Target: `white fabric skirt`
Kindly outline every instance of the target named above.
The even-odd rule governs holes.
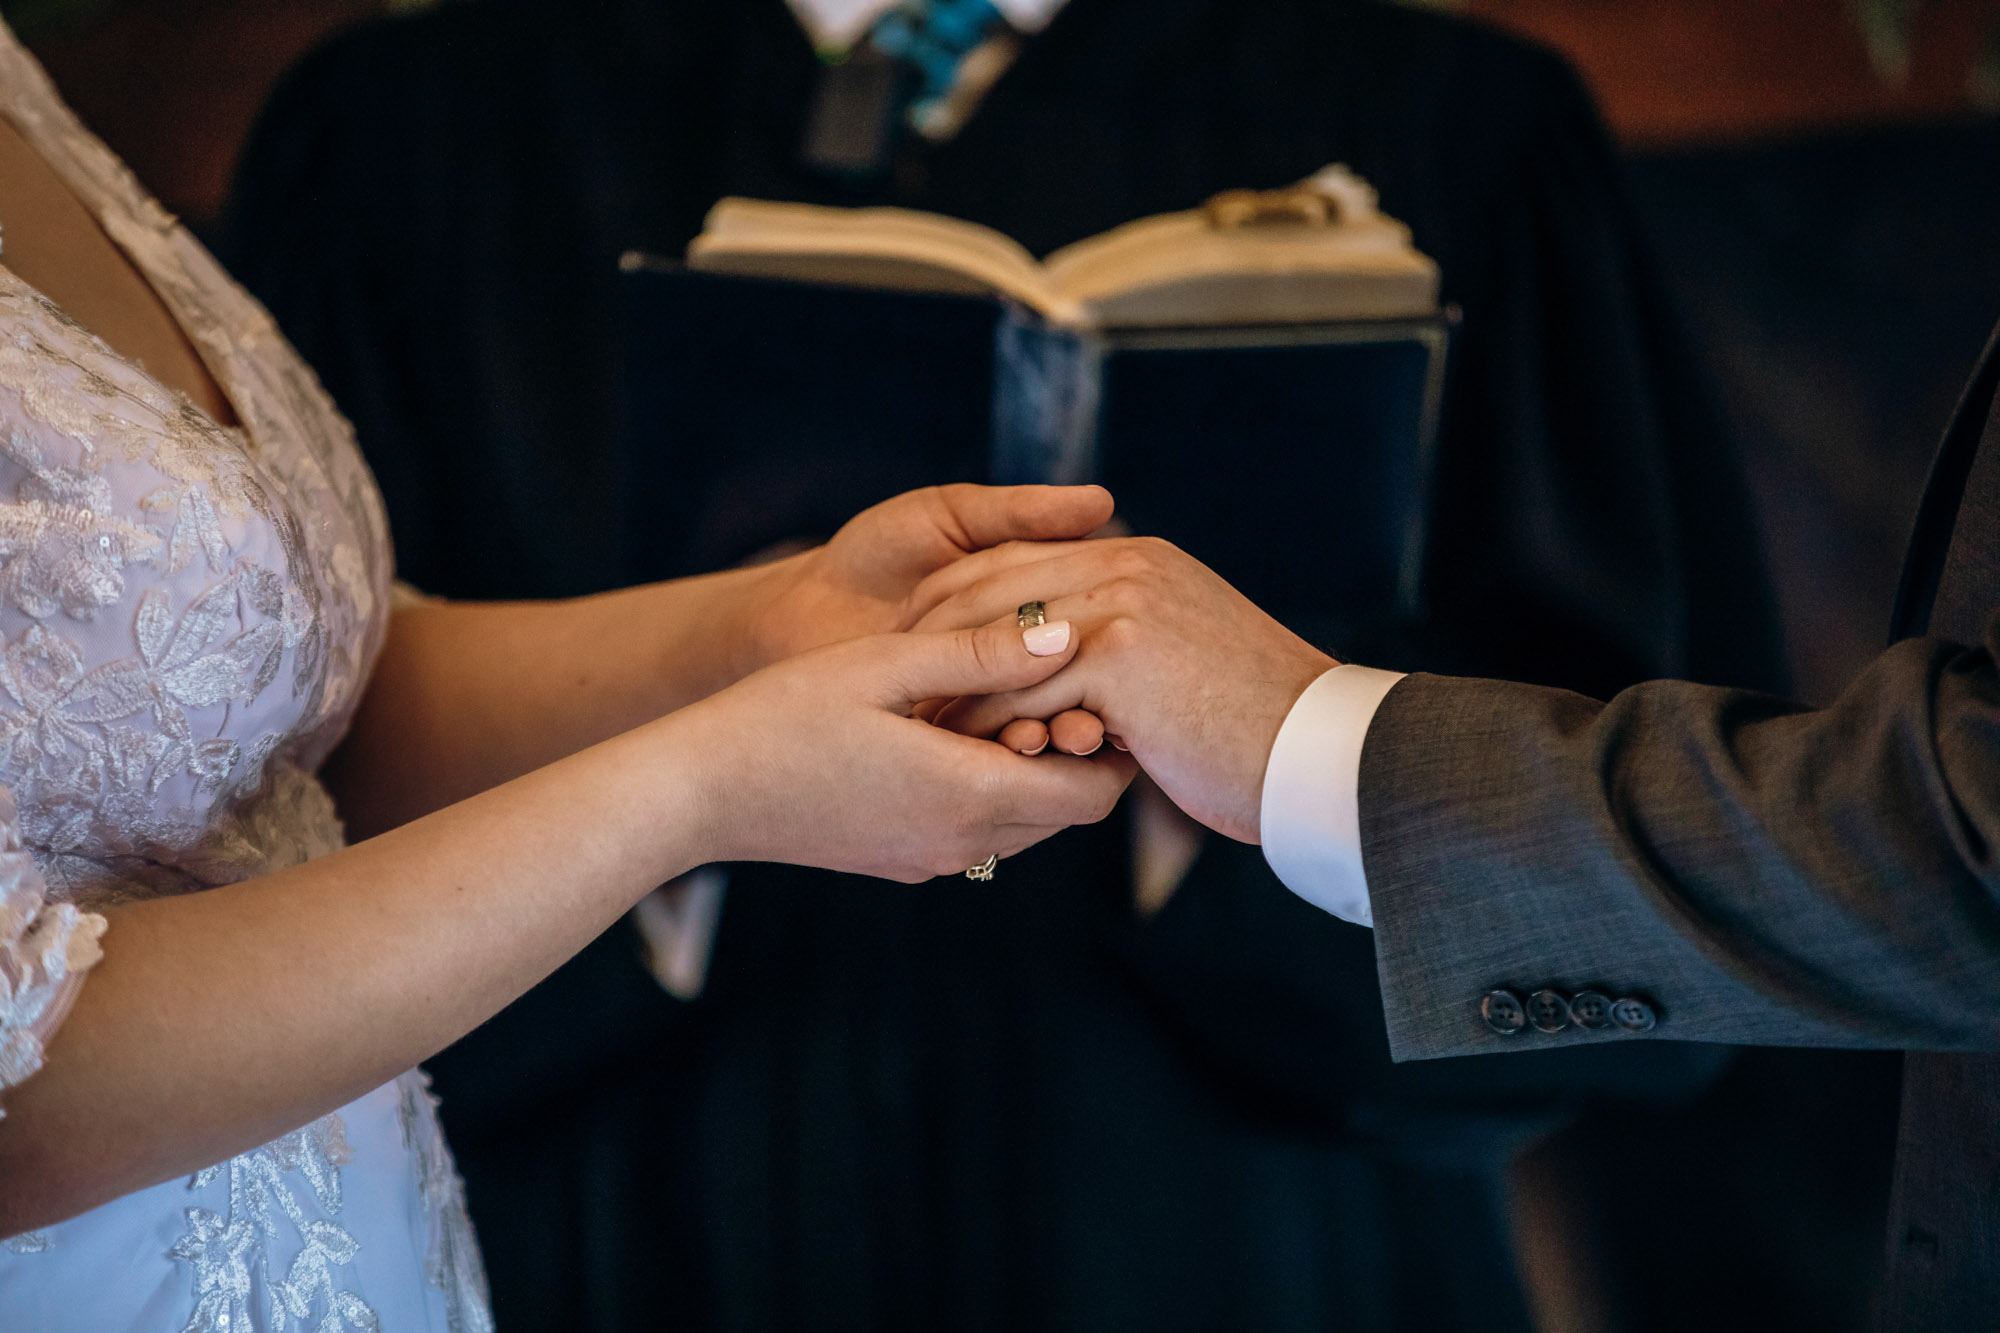
[[[386,1333],[490,1333],[483,1274],[464,1210],[462,1187],[442,1142],[425,1076],[414,1070],[330,1115],[257,1150],[186,1178],[143,1189],[50,1228],[0,1243],[0,1329],[36,1333],[258,1333],[275,1329],[376,1330]]]

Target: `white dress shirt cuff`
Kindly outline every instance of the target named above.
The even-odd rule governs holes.
[[[1357,925],[1372,926],[1372,913],[1362,858],[1358,802],[1359,765],[1366,736],[1377,707],[1402,674],[1354,665],[1340,665],[1320,676],[1296,701],[1279,732],[1268,761],[1261,802],[1260,837],[1267,862],[1285,885],[1308,902]]]

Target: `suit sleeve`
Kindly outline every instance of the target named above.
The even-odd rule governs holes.
[[[1658,1017],[1647,1036],[1732,1043],[1965,1050],[2000,1047],[2000,703],[2000,615],[1976,647],[1913,638],[1884,653],[1833,705],[1817,711],[1762,695],[1663,681],[1632,687],[1605,704],[1559,690],[1477,680],[1411,675],[1388,693],[1370,726],[1361,757],[1359,811],[1390,1047],[1397,1060],[1570,1045],[1632,1037],[1616,1025],[1502,1032],[1483,1017],[1481,999],[1494,990],[1642,997]]]

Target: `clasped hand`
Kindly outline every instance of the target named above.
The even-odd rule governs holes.
[[[1042,600],[1051,619],[1071,622],[1081,642],[1075,658],[1057,674],[1015,691],[956,699],[937,713],[936,723],[963,735],[996,739],[1022,754],[1038,754],[1045,745],[1074,756],[1094,753],[1104,739],[1125,750],[1181,809],[1207,827],[1243,842],[1260,842],[1259,815],[1265,766],[1282,722],[1302,692],[1336,661],[1271,618],[1200,562],[1166,542],[1149,537],[1049,543],[1011,542],[954,562],[929,576],[910,597],[904,622],[918,632],[987,624],[1028,600]]]
[[[1158,539],[1082,539],[1110,518],[1111,498],[1099,489],[945,487],[898,497],[854,519],[830,543],[759,574],[748,625],[730,637],[745,644],[747,679],[676,715],[706,763],[703,860],[772,859],[913,881],[1010,855],[1067,826],[1104,818],[1135,773],[1134,760],[1194,819],[1230,837],[1256,843],[1264,767],[1277,731],[1295,699],[1333,661],[1267,616],[1199,562]],[[1024,637],[1014,611],[1029,600],[1046,604],[1048,630]]]
[[[738,682],[664,719],[695,757],[701,839],[688,861],[775,860],[910,881],[963,871],[994,856],[1007,857],[1067,826],[1104,819],[1136,772],[1130,757],[1115,753],[1030,759],[997,744],[930,725],[921,715],[928,701],[1014,692],[1044,681],[1075,658],[1079,637],[1058,624],[1026,637],[1011,615],[993,624],[905,634],[912,598],[928,579],[986,549],[1083,537],[1110,518],[1111,498],[1099,488],[947,486],[901,495],[857,516],[823,546],[759,569],[729,574],[729,612],[713,633]]]

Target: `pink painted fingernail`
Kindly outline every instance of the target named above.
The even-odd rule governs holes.
[[[1103,747],[1105,737],[1101,736],[1098,741],[1090,750],[1084,751],[1072,752],[1078,757],[1087,757],[1094,754]]]
[[[1066,621],[1056,621],[1024,630],[1022,634],[1024,645],[1031,655],[1043,657],[1059,654],[1067,648],[1071,637],[1071,624]]]
[[[1045,751],[1048,747],[1049,741],[1045,738],[1041,745],[1032,750],[1023,751],[1019,752],[1025,757],[1034,757]]]
[[[1122,739],[1121,737],[1107,733],[1107,737],[1116,749],[1125,752],[1129,752],[1130,748]]]

